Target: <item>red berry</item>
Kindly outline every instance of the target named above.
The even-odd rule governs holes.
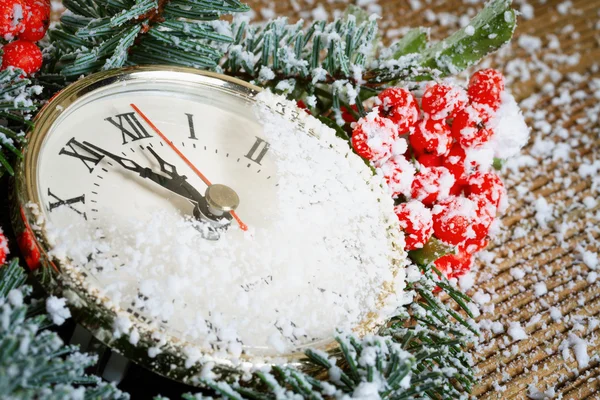
[[[0,2],[0,36],[7,40],[13,40],[24,28],[25,9],[23,0],[4,0]]]
[[[406,159],[403,155],[397,155],[387,160],[380,168],[382,171],[393,198],[397,197],[401,194],[406,196],[410,195],[412,182],[413,182],[415,173],[415,168],[411,162]]]
[[[454,143],[446,156],[443,159],[443,166],[447,168],[453,175],[457,181],[458,181],[464,178],[466,173],[465,162],[466,158],[466,154],[463,148],[458,143]]]
[[[417,123],[420,114],[417,100],[411,92],[402,88],[394,87],[383,90],[378,96],[378,98],[382,106],[382,114],[389,118],[397,124],[399,133],[406,133],[413,126]]]
[[[342,106],[340,109],[342,114],[342,119],[347,123],[349,123],[356,122],[356,118],[347,108]],[[351,108],[355,111],[359,110],[358,109],[356,105],[352,105]]]
[[[19,34],[19,39],[36,42],[42,39],[45,35],[50,22],[50,2],[47,0],[25,0],[26,17],[25,18],[23,33]]]
[[[457,114],[452,123],[452,135],[462,147],[469,148],[479,146],[486,142],[491,138],[493,131],[485,126],[484,120],[479,112],[472,106],[467,106]]]
[[[413,200],[407,203],[402,203],[395,207],[395,212],[399,220],[400,227],[405,232],[405,250],[411,250],[421,248],[429,239],[433,232],[433,225],[431,211],[424,206],[421,202]]]
[[[359,120],[353,127],[352,144],[357,154],[376,163],[385,159],[392,155],[394,143],[398,136],[398,131],[396,125],[388,118],[381,117],[374,111]]]
[[[471,254],[459,250],[456,254],[448,254],[438,259],[434,262],[437,269],[450,279],[459,277],[470,271],[473,264],[473,258]]]
[[[448,153],[452,144],[451,130],[447,123],[443,120],[437,120],[427,119],[417,123],[414,131],[410,133],[409,138],[410,143],[414,151],[418,154],[429,153],[442,156]]]
[[[432,211],[433,215],[434,231],[437,238],[446,243],[453,245],[457,245],[463,242],[467,239],[477,237],[472,225],[477,222],[479,217],[478,214],[479,207],[477,202],[465,197],[457,196],[453,196],[442,200],[434,206]]]
[[[31,270],[37,269],[40,265],[41,254],[36,242],[34,235],[30,230],[26,229],[18,236],[17,241],[18,245],[25,259],[26,263]]]
[[[429,168],[421,168],[418,174],[416,174],[411,187],[411,194],[412,198],[416,199],[429,206],[438,201],[448,197],[451,188],[454,184],[455,180],[451,173],[445,167],[433,167]]]
[[[43,59],[41,50],[34,43],[17,39],[16,41],[6,44],[3,48],[4,53],[2,57],[2,63],[0,70],[4,70],[10,66],[22,69],[28,76],[38,71],[42,65]]]
[[[453,87],[448,85],[438,84],[434,84],[427,87],[421,100],[421,108],[429,117],[435,120],[439,120],[454,117],[458,111],[462,110],[468,102],[468,98],[466,93],[461,87]]]
[[[496,111],[501,103],[500,95],[504,89],[504,79],[501,73],[493,69],[486,69],[478,71],[472,75],[468,87],[468,95],[472,103],[485,105]]]
[[[417,160],[420,165],[427,168],[434,167],[442,166],[444,161],[442,157],[432,154],[423,154],[419,156]]]
[[[500,207],[506,195],[506,190],[500,177],[495,172],[484,172],[478,171],[468,176],[466,183],[465,191],[467,195],[480,195],[485,197],[497,209]]]
[[[472,195],[468,198],[477,203],[477,218],[472,224],[474,235],[470,235],[469,240],[473,241],[482,240],[488,235],[496,214],[496,207],[492,204],[483,196]]]
[[[482,239],[468,239],[463,243],[456,248],[460,251],[469,254],[475,254],[480,251],[486,248],[489,243],[489,240],[486,236]]]
[[[0,265],[4,264],[6,262],[7,254],[9,254],[8,244],[8,240],[7,239],[4,235],[1,229],[0,230]]]

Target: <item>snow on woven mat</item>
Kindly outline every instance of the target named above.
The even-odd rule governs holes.
[[[265,91],[259,97],[258,117],[264,124],[264,133],[271,145],[270,152],[276,159],[277,175],[277,202],[263,227],[251,227],[246,233],[234,226],[217,241],[205,240],[190,220],[174,213],[158,210],[151,213],[146,220],[132,220],[119,223],[106,219],[101,222],[106,240],[97,239],[101,234],[86,232],[79,227],[47,227],[55,245],[54,256],[71,259],[79,266],[86,264],[98,281],[96,288],[124,310],[130,306],[155,322],[177,331],[178,336],[197,346],[187,348],[191,361],[199,360],[199,350],[216,348],[216,355],[238,358],[243,349],[251,354],[275,356],[332,336],[336,328],[351,329],[369,317],[373,323],[374,312],[390,314],[401,297],[404,273],[401,269],[393,271],[391,260],[404,260],[403,245],[390,197],[382,187],[381,182],[358,157],[351,155],[347,143],[336,137],[334,131],[301,112],[306,127],[313,126],[320,138],[309,135],[279,113],[282,103],[289,110],[295,109],[294,104]],[[115,327],[117,335],[129,333],[137,343],[138,333],[125,318],[119,317]],[[384,281],[392,284],[397,294],[383,297]],[[86,256],[96,252],[94,260],[89,263]],[[390,234],[395,237],[397,248],[389,239]],[[157,348],[152,350],[152,356],[161,351]]]

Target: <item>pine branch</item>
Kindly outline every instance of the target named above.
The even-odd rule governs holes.
[[[4,266],[0,266],[0,321],[4,321],[0,325],[0,398],[20,399],[61,400],[67,398],[102,399],[129,399],[128,395],[121,392],[114,385],[101,382],[99,378],[86,375],[84,369],[96,363],[96,357],[79,353],[75,346],[65,346],[61,339],[53,332],[41,328],[50,324],[48,317],[44,314],[30,312],[38,308],[29,304],[25,300],[31,292],[30,287],[24,285],[26,275],[16,259]]]
[[[189,66],[205,69],[215,68],[222,55],[222,47],[232,41],[231,37],[221,32],[221,25],[217,20],[224,14],[249,11],[248,7],[237,0],[66,0],[62,2],[71,13],[62,16],[60,26],[49,33],[53,45],[49,49],[57,62],[49,64],[46,74],[58,72],[69,80],[75,79],[83,74],[134,64],[162,63]],[[216,21],[210,24],[202,21]]]
[[[11,68],[0,72],[0,177],[6,172],[13,176],[14,172],[11,163],[12,159],[22,157],[22,153],[19,149],[24,139],[24,134],[26,130],[32,127],[30,120],[32,113],[38,108],[32,99],[33,96],[41,92],[41,87],[32,85],[28,79],[23,78],[23,71]]]
[[[460,30],[441,42],[428,47],[426,30],[416,28],[390,47],[377,53],[378,28],[376,19],[350,13],[345,18],[327,24],[323,21],[315,21],[305,29],[301,23],[289,24],[285,18],[274,20],[262,26],[252,25],[244,21],[234,22],[232,27],[234,42],[230,47],[222,64],[224,72],[288,94],[295,98],[313,96],[317,103],[312,110],[314,115],[322,115],[331,109],[333,119],[342,125],[340,106],[349,110],[352,105],[359,107],[358,114],[364,115],[360,102],[376,93],[381,86],[399,81],[414,81],[437,78],[457,73],[474,64],[509,41],[516,26],[515,12],[511,7],[512,0],[492,0],[470,23],[471,28]]]

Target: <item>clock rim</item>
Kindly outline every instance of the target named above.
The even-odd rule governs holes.
[[[158,342],[150,337],[152,333],[141,321],[134,321],[134,326],[140,330],[140,340],[134,347],[125,335],[116,339],[112,333],[113,323],[117,316],[116,307],[109,308],[79,282],[72,269],[48,256],[49,245],[43,230],[32,230],[38,217],[34,208],[28,207],[29,203],[41,204],[37,187],[37,166],[41,147],[52,126],[59,116],[82,97],[100,88],[114,83],[159,78],[161,82],[189,83],[210,86],[241,98],[253,105],[256,101],[254,97],[263,90],[245,81],[225,75],[187,67],[160,65],[121,68],[92,74],[75,82],[56,94],[43,106],[34,119],[34,128],[27,133],[23,157],[16,165],[15,174],[11,181],[12,188],[10,195],[12,225],[17,238],[25,232],[31,235],[41,255],[40,266],[31,271],[48,294],[67,298],[75,321],[92,333],[100,342],[147,369],[166,377],[187,384],[197,384],[190,379],[199,374],[203,365],[198,364],[185,369],[184,343],[177,339],[161,347],[161,352],[154,358],[148,357],[148,349]],[[228,375],[240,375],[240,366],[234,366],[229,359],[217,358],[203,352],[203,356],[210,358],[216,363],[213,371]],[[287,365],[297,367],[309,373],[315,368],[306,358],[303,352],[296,352],[283,355]],[[323,339],[324,344],[308,347],[332,353],[340,352],[335,338]],[[381,327],[381,323],[368,327],[368,318],[357,326],[363,334],[374,333]],[[241,368],[274,364],[250,362],[247,357],[242,357]],[[390,242],[401,249],[396,239],[389,237]],[[382,292],[390,292],[390,288],[382,288]],[[74,306],[77,301],[82,302],[83,306]],[[399,261],[395,267],[402,267]],[[25,255],[27,249],[21,249]]]

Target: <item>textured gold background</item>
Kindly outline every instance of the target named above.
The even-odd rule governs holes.
[[[572,323],[564,323],[565,319],[555,322],[550,317],[550,307],[555,306],[566,316],[597,316],[600,311],[600,281],[590,284],[585,279],[589,270],[575,249],[578,244],[586,245],[590,238],[598,238],[598,207],[585,211],[580,201],[587,196],[598,197],[596,190],[592,189],[593,177],[582,179],[577,172],[579,164],[577,157],[555,162],[545,157],[535,157],[538,165],[525,170],[520,174],[505,171],[504,178],[508,180],[510,207],[503,219],[505,230],[490,248],[496,255],[494,264],[479,262],[479,281],[469,293],[482,289],[494,293],[491,302],[496,309],[480,318],[503,322],[506,329],[511,321],[520,321],[529,338],[515,343],[506,332],[498,335],[485,334],[479,347],[473,353],[479,376],[479,383],[472,393],[482,399],[527,399],[527,386],[533,382],[541,391],[552,386],[565,399],[600,398],[600,369],[597,358],[600,341],[598,329],[573,330]],[[504,71],[509,61],[518,58],[531,63],[549,53],[581,53],[578,64],[556,68],[563,73],[575,71],[585,74],[583,82],[564,86],[570,95],[582,89],[586,95],[575,102],[567,116],[564,112],[565,107],[551,104],[554,95],[543,94],[535,108],[547,113],[544,118],[555,128],[561,126],[568,130],[570,136],[588,136],[588,143],[575,145],[573,151],[588,160],[598,160],[599,123],[581,123],[577,120],[589,112],[597,114],[599,98],[593,94],[588,85],[590,78],[600,78],[599,72],[591,72],[592,64],[600,62],[599,0],[573,0],[573,10],[562,15],[556,10],[561,1],[528,0],[534,8],[534,18],[529,20],[520,17],[515,37],[510,45],[491,61],[492,66]],[[454,16],[471,15],[482,7],[482,1],[421,1],[421,10],[412,10],[408,0],[378,0],[383,16],[381,26],[389,32],[383,35],[384,39],[395,36],[396,28],[403,26],[432,26],[432,38],[438,38],[455,29],[455,25],[441,26],[439,21],[429,21],[424,9],[431,9],[437,13],[446,12]],[[302,11],[311,13],[320,3],[328,10],[343,9],[349,1],[314,1],[295,0],[287,2],[249,1],[256,11],[262,8],[297,19]],[[572,221],[561,242],[557,237],[557,229],[538,227],[531,199],[543,195],[555,208],[558,221]],[[587,352],[592,359],[588,367],[579,372],[574,357],[566,362],[558,348],[570,332],[588,340]],[[545,38],[547,34],[556,34],[563,50],[543,50],[533,57],[518,45],[518,37],[524,34]],[[541,90],[541,84],[534,83],[535,73],[529,81],[517,76],[509,86],[519,101]],[[509,272],[514,266],[532,271],[517,281]],[[546,283],[548,293],[539,297],[535,296],[534,285],[538,280]],[[525,228],[530,232],[520,239],[512,240],[512,232],[517,227]],[[270,17],[272,13],[258,11],[257,18]],[[540,315],[540,320],[527,326],[534,315]],[[533,129],[532,137],[540,135],[539,129]],[[592,246],[586,249],[597,253],[599,248]],[[523,152],[531,153],[531,143]],[[523,2],[516,2],[515,6],[518,10]],[[557,86],[567,78],[561,76]]]

